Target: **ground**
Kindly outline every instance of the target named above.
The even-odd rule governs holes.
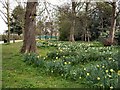
[[[119,46],[116,46],[104,47],[101,43],[97,42],[88,42],[90,43],[82,42],[76,42],[72,43],[70,42],[50,41],[39,41],[38,39],[37,44],[37,55],[35,54],[30,53],[25,55],[21,54],[20,53],[20,49],[22,46],[22,42],[19,42],[11,44],[3,44],[2,47],[2,70],[3,68],[2,75],[2,87],[5,88],[57,88],[84,88],[89,87],[116,88],[118,84],[117,82],[118,78],[118,75],[120,75],[120,71],[117,66],[118,64],[117,60],[119,59],[118,54],[119,48],[120,50]]]
[[[28,87],[33,88],[31,87],[40,88],[56,88],[54,87],[61,88],[78,88],[87,87],[85,86],[87,85],[83,84],[76,82],[63,79],[62,78],[58,76],[56,77],[44,74],[45,73],[39,72],[36,68],[29,66],[31,65],[27,65],[24,61],[23,63],[23,57],[19,52],[22,45],[22,44],[23,43],[20,42],[16,43],[8,45],[2,45],[2,66],[3,70],[2,75],[2,88],[23,88]],[[40,50],[42,55],[45,55],[47,51],[48,50],[44,50],[42,49]]]

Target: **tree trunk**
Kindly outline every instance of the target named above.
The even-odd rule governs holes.
[[[85,37],[86,39],[84,40],[88,42],[88,38],[87,40],[88,36],[88,10],[89,2],[86,2],[85,13],[86,18],[85,21]]]
[[[114,37],[116,25],[116,2],[112,2],[111,6],[112,4],[112,15],[111,24],[111,28],[109,33],[109,37],[104,40],[103,42],[104,46],[110,46],[114,44]]]
[[[51,36],[51,39],[52,41],[53,33],[52,22],[51,24],[50,22],[50,28],[51,34],[50,32]]]
[[[87,40],[86,33],[85,31],[84,39],[85,43]]]
[[[53,36],[53,31],[51,29],[51,41]]]
[[[7,8],[6,7],[7,11],[7,22],[8,24],[7,23],[8,27],[8,35],[7,42],[10,43],[10,13],[9,4],[9,0],[7,0],[7,4],[6,2]]]
[[[114,40],[114,37],[116,25],[116,2],[113,2],[112,5],[112,16],[111,25],[111,29],[109,33],[109,39],[111,44],[113,44]]]
[[[15,43],[14,32],[13,34],[13,43]]]
[[[75,25],[75,10],[76,6],[74,0],[72,3],[72,21],[71,25],[70,34],[69,41],[73,41],[71,42],[75,41],[74,37]]]
[[[71,42],[75,41],[74,38],[74,31],[75,21],[73,21],[71,27],[70,32],[70,36],[69,41],[71,41]]]
[[[23,46],[21,50],[21,53],[27,53],[36,52],[36,42],[35,37],[36,23],[35,17],[36,15],[36,10],[37,2],[27,2],[27,4],[25,16],[25,24],[24,33],[24,37]]]

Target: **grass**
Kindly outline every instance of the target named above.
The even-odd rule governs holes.
[[[43,48],[38,48],[38,51],[39,55],[44,56],[49,52],[55,50],[57,48],[53,47],[49,47],[47,48],[41,47]]]
[[[39,71],[35,68],[30,66],[23,62],[23,58],[21,54],[19,53],[20,47],[21,49],[22,43],[20,42],[18,43],[16,43],[8,45],[2,45],[2,69],[3,67],[2,74],[2,88],[82,88],[86,87],[86,85],[79,82],[80,83],[76,82],[63,79],[60,77],[56,77],[49,75],[44,74],[43,72],[39,70]],[[39,50],[40,54],[44,56],[48,51],[53,50],[53,48],[46,49],[42,48]]]

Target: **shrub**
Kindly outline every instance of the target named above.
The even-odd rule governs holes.
[[[10,40],[13,40],[13,36],[15,40],[20,40],[24,38],[22,36],[14,35],[10,35]],[[3,37],[1,38],[0,39],[0,41],[4,41],[2,40],[7,39],[7,35],[0,35],[0,37]]]

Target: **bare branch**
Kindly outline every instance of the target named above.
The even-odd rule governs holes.
[[[6,24],[7,24],[7,22],[3,17],[0,13],[0,15],[1,17]]]
[[[46,2],[44,2],[45,8],[48,14],[49,14],[49,12],[47,8]]]
[[[83,2],[81,6],[82,7],[77,7],[77,8],[79,12],[82,8],[85,2]],[[80,5],[81,2],[80,1],[77,5],[77,6]]]
[[[3,8],[7,8],[7,5],[5,1],[4,2],[0,0],[0,2],[3,6]]]
[[[58,5],[53,5],[53,4],[51,4],[50,2],[47,2],[49,5],[54,6],[52,7],[53,9],[58,10],[57,8],[61,8]],[[56,8],[55,8],[56,7]]]
[[[1,10],[0,11],[4,16],[7,20],[7,14],[5,13]]]
[[[41,11],[40,12],[38,15],[40,15],[46,10],[44,9]]]
[[[15,0],[16,1],[18,5],[22,6],[21,3],[21,1]]]
[[[48,12],[47,5],[46,6],[47,2],[44,2],[45,8],[49,16],[50,21],[52,21],[50,15],[49,10]]]

